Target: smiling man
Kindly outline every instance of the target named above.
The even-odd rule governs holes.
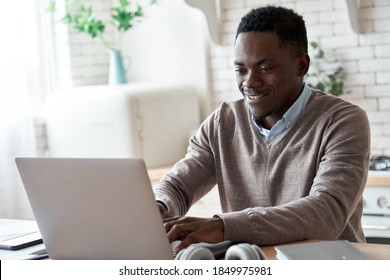
[[[223,104],[206,119],[190,142],[187,154],[153,189],[164,219],[168,236],[171,241],[181,239],[180,250],[195,242],[219,242],[224,240],[241,241],[263,245],[276,244],[308,239],[334,240],[341,239],[357,242],[365,242],[361,225],[362,205],[362,194],[366,181],[370,151],[370,140],[369,125],[366,114],[362,109],[337,97],[308,87],[303,81],[309,67],[310,60],[307,50],[306,28],[303,18],[292,10],[281,7],[268,6],[252,10],[242,18],[237,30],[235,45],[235,68],[238,87],[244,99]],[[197,218],[184,216],[191,206],[214,187],[218,186],[222,211],[209,218]]]
[[[235,62],[238,86],[246,101],[255,120],[263,125],[266,129],[270,129],[277,123],[300,96],[303,86],[302,79],[308,70],[309,64],[309,57],[306,52],[296,55],[289,47],[284,47],[275,33],[262,33],[250,31],[240,34],[237,38],[235,46]]]

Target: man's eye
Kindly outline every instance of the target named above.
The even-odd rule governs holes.
[[[236,68],[235,70],[236,74],[243,75],[245,75],[246,74],[246,70],[241,68]]]
[[[274,69],[273,68],[268,66],[263,66],[259,67],[259,69],[260,72],[266,72],[264,73],[270,72]]]

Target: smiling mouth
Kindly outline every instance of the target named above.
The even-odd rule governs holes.
[[[248,101],[250,101],[254,102],[259,101],[263,98],[269,95],[269,93],[257,94],[249,94],[244,92],[245,99]]]
[[[250,100],[254,101],[259,100],[265,96],[269,94],[255,95],[251,95],[245,94],[246,98],[249,100]]]
[[[266,96],[270,94],[270,92],[268,91],[262,90],[264,91],[257,90],[254,88],[250,88],[244,87],[242,93],[243,91],[243,94],[248,101],[254,101],[259,100]]]

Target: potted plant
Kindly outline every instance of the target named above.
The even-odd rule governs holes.
[[[123,59],[121,53],[120,47],[122,36],[129,30],[133,28],[141,21],[144,16],[144,11],[147,6],[156,4],[158,0],[149,0],[147,4],[141,5],[138,1],[124,0],[118,0],[117,6],[111,7],[110,22],[118,32],[118,41],[116,47],[109,45],[104,37],[104,33],[108,24],[94,15],[91,5],[86,5],[82,3],[76,6],[75,0],[65,0],[65,12],[60,21],[67,24],[79,32],[88,34],[93,38],[99,38],[106,47],[110,57],[109,83],[114,84],[127,83],[126,69],[123,64]],[[52,0],[49,5],[48,10],[50,12],[55,12],[56,8],[57,0]]]
[[[311,42],[310,45],[315,59],[312,62],[311,66],[310,71],[307,75],[307,80],[308,86],[318,89],[322,91],[330,93],[337,96],[344,94],[344,81],[343,83],[344,75],[343,68],[336,57],[334,53],[330,51],[326,52],[321,48],[317,42]]]

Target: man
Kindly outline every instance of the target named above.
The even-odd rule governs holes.
[[[307,40],[304,20],[293,11],[282,7],[267,6],[253,10],[243,17],[238,27],[234,48],[237,83],[243,99],[223,104],[207,118],[191,141],[186,155],[153,189],[165,222],[165,226],[170,240],[182,240],[178,251],[195,242],[219,242],[225,240],[240,241],[264,245],[311,239],[327,240],[344,239],[355,242],[365,242],[361,225],[362,203],[362,194],[367,177],[370,148],[369,124],[365,112],[360,108],[334,96],[310,88],[302,81],[309,68],[310,60],[307,51]],[[190,207],[216,185],[218,186],[223,213],[207,218],[184,217]]]

